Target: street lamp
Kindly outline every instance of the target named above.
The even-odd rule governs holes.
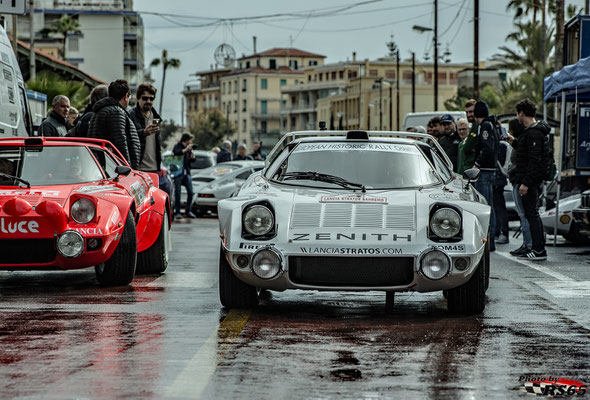
[[[438,5],[438,1],[434,0],[434,28],[426,27],[418,25],[414,25],[412,28],[415,32],[421,33],[429,31],[434,31],[434,89],[434,111],[438,111]]]

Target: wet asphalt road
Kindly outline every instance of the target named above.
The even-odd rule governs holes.
[[[263,292],[261,306],[256,310],[223,310],[218,302],[217,281],[218,242],[217,219],[184,220],[173,225],[173,251],[166,275],[137,277],[129,288],[99,288],[92,270],[65,272],[0,272],[0,398],[100,399],[187,398],[219,399],[398,398],[534,398],[522,390],[522,375],[565,377],[590,382],[590,299],[589,248],[574,248],[563,244],[548,248],[550,260],[544,263],[516,262],[506,253],[521,243],[502,245],[492,257],[492,277],[485,313],[476,317],[449,316],[443,294],[397,294],[394,314],[384,314],[384,293]]]

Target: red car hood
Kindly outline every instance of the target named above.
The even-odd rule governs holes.
[[[55,202],[61,206],[63,206],[73,189],[73,186],[62,186],[60,187],[52,186],[46,187],[37,187],[28,189],[24,188],[8,188],[6,187],[0,188],[0,207],[7,201],[14,198],[22,199],[28,202],[33,207],[46,200],[50,200]]]

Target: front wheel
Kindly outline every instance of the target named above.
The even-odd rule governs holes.
[[[135,275],[137,258],[137,240],[135,222],[132,214],[128,213],[122,235],[119,244],[110,258],[103,263],[95,267],[96,275],[97,279],[102,286],[117,286],[128,285],[133,279]]]
[[[151,247],[144,251],[138,254],[137,267],[136,274],[162,274],[167,269],[170,249],[170,240],[169,219],[167,211],[165,210],[159,236]]]
[[[238,279],[234,274],[222,248],[220,248],[219,263],[219,292],[221,304],[227,308],[233,308],[244,309],[253,308],[258,305],[258,292],[256,288],[245,283]]]
[[[485,308],[485,301],[486,283],[489,278],[486,268],[486,259],[485,254],[468,282],[456,288],[447,290],[447,304],[448,310],[452,313],[471,315],[481,313]]]

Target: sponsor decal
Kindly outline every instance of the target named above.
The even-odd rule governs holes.
[[[588,385],[582,381],[576,379],[548,376],[533,376],[521,375],[518,380],[524,384],[521,390],[536,396],[556,396],[560,397],[564,396],[582,396],[586,394],[588,387]]]
[[[26,221],[8,222],[4,218],[0,218],[0,232],[5,233],[39,233],[39,223],[35,221],[30,220]]]
[[[109,186],[86,186],[78,189],[75,192],[79,193],[90,194],[105,192],[112,191],[117,191],[121,189],[115,187]]]
[[[254,244],[244,243],[240,243],[239,248],[242,249],[251,250],[255,250],[261,247],[267,246],[269,245],[273,246],[275,244],[262,243],[264,244]]]
[[[59,191],[48,191],[34,190],[30,190],[26,192],[22,191],[10,190],[1,190],[0,192],[0,196],[28,196],[33,195],[47,197],[59,197],[60,193]]]
[[[429,197],[434,200],[456,200],[460,198],[459,195],[455,194],[443,193],[432,193],[434,194],[430,194]]]
[[[432,244],[434,245],[430,245],[430,247],[439,249],[444,251],[455,252],[466,252],[465,245],[461,244]]]
[[[131,196],[134,197],[135,201],[138,206],[140,204],[145,200],[146,196],[146,187],[139,182],[136,182],[131,185],[129,190],[128,191]]]
[[[91,235],[103,235],[103,230],[102,232],[101,228],[77,228],[78,231],[82,234],[86,236]]]
[[[402,248],[335,248],[331,247],[327,248],[323,247],[301,247],[300,250],[301,253],[310,254],[325,254],[360,255],[380,255],[403,254]]]
[[[115,208],[115,209],[111,217],[110,221],[114,227],[116,225],[119,219],[119,214],[120,216],[119,210]]]
[[[368,241],[395,242],[400,241],[411,242],[412,238],[411,234],[406,235],[402,234],[380,233],[364,233],[360,234],[352,233],[294,233],[290,240],[291,242],[310,241]]]
[[[106,192],[104,193],[99,193],[97,194],[101,196],[122,197],[127,197],[127,195],[119,193],[112,193]]]
[[[321,203],[366,203],[383,204],[387,204],[388,202],[387,198],[383,197],[377,197],[365,195],[338,195],[334,196],[322,196],[320,200]]]
[[[363,151],[381,151],[403,153],[413,153],[418,154],[419,152],[415,146],[411,145],[392,144],[384,143],[303,143],[296,147],[295,152],[327,151],[334,150]]]

